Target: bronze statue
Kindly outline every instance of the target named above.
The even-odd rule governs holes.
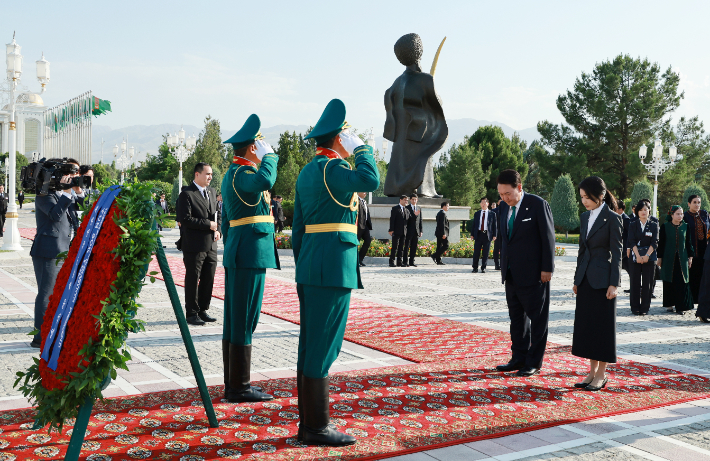
[[[385,94],[386,119],[383,136],[393,143],[390,161],[383,192],[388,196],[397,196],[414,192],[423,197],[441,197],[435,191],[432,157],[444,144],[448,136],[448,129],[441,104],[434,87],[433,75],[444,40],[439,47],[430,73],[423,73],[419,64],[423,51],[422,39],[415,33],[402,36],[394,46],[395,55],[406,68],[403,74],[397,78]]]

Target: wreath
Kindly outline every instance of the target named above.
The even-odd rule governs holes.
[[[61,432],[64,421],[69,418],[75,418],[80,406],[97,398],[103,399],[102,391],[108,385],[109,379],[117,378],[117,369],[129,370],[126,363],[132,358],[125,344],[128,333],[144,330],[144,323],[134,317],[139,306],[135,300],[145,283],[146,271],[159,236],[153,225],[157,216],[152,197],[152,182],[112,186],[104,190],[102,197],[109,193],[117,194],[113,203],[105,207],[103,223],[97,230],[95,218],[103,211],[101,197],[84,213],[81,224],[67,254],[62,255],[64,263],[58,275],[43,321],[41,353],[26,372],[18,372],[14,386],[36,406],[36,428],[49,424],[49,430],[56,429]],[[45,360],[45,346],[58,309],[66,297],[65,289],[71,288],[76,270],[83,260],[82,251],[91,251],[86,258],[84,277],[69,316],[65,322],[65,333],[59,352],[49,360]],[[88,226],[89,232],[95,229],[93,248],[86,248],[85,241],[91,240],[91,233],[84,239]],[[54,353],[60,340],[50,336],[51,349]],[[156,272],[150,272],[150,279],[153,283]]]

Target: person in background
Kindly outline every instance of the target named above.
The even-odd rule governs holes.
[[[590,370],[587,377],[574,387],[591,391],[598,391],[606,386],[608,380],[605,374],[608,363],[616,363],[616,305],[617,289],[621,282],[621,272],[623,223],[621,217],[614,211],[617,207],[615,198],[602,179],[596,176],[591,176],[583,180],[579,186],[582,203],[587,210],[580,218],[580,229],[579,250],[574,280],[573,291],[576,296],[576,304],[573,335],[572,354],[590,360]]]
[[[23,190],[20,190],[17,197],[19,204],[19,208],[22,209],[24,200],[25,199],[25,195]]]
[[[69,250],[75,218],[72,209],[77,203],[83,203],[85,193],[79,186],[70,189],[60,190],[43,195],[37,195],[35,202],[35,215],[37,232],[30,251],[38,289],[34,309],[34,326],[38,333],[31,342],[31,347],[38,349],[41,345],[41,330],[44,315],[62,263],[57,261],[57,255]],[[61,177],[60,182],[64,184],[70,183],[73,178],[80,175],[75,173]],[[68,159],[68,163],[76,164],[78,172],[79,162],[73,159]]]
[[[414,193],[409,196],[409,204],[407,206],[410,216],[407,225],[406,241],[404,255],[405,263],[407,258],[407,254],[409,254],[409,258],[408,266],[417,267],[415,263],[416,252],[418,247],[418,239],[423,235],[422,212],[421,207],[417,207],[418,199],[418,195]]]
[[[658,236],[658,224],[649,219],[650,209],[644,201],[640,201],[635,208],[638,219],[634,220],[629,227],[627,241],[625,246],[631,254],[627,264],[630,277],[630,305],[633,315],[647,315],[650,309],[652,280],[655,275],[655,267],[657,258]]]
[[[8,206],[8,199],[4,191],[4,185],[0,185],[0,237],[3,237],[4,233],[4,225],[6,217]]]
[[[501,238],[500,213],[499,215],[502,199],[499,199],[498,206],[491,210],[496,214],[497,230],[496,238],[493,244],[493,257],[495,266],[495,270],[500,270],[500,256]]]
[[[436,224],[435,235],[437,239],[437,247],[435,252],[431,257],[437,265],[445,265],[441,259],[444,253],[448,250],[449,244],[449,221],[446,213],[449,208],[449,202],[441,202],[441,208],[436,217]]]
[[[220,214],[222,214],[223,211],[222,206],[223,208],[223,203],[222,194],[218,192],[216,197],[217,201],[217,209]]]
[[[284,223],[286,219],[283,210],[282,203],[283,199],[280,195],[275,197],[274,204],[272,208],[273,212],[273,216],[275,227],[275,232],[279,233],[283,232],[284,227]]]
[[[481,267],[481,272],[485,274],[491,243],[497,239],[497,217],[499,216],[488,209],[489,200],[484,196],[480,201],[481,210],[476,212],[472,221],[471,230],[471,234],[475,241],[474,246],[474,253],[472,263],[472,272],[477,274],[478,270],[479,255],[483,252]]]
[[[409,218],[409,211],[406,205],[409,198],[405,195],[401,195],[399,199],[399,204],[392,207],[388,232],[392,239],[392,247],[389,262],[389,267],[395,267],[395,255],[397,259],[396,267],[407,267],[406,253],[404,263],[401,256],[405,253],[407,231]]]
[[[220,238],[221,214],[217,211],[216,190],[209,186],[212,179],[212,167],[208,164],[199,161],[194,168],[194,181],[179,195],[177,216],[181,225],[181,245],[185,270],[185,299],[186,319],[189,324],[199,326],[209,322],[213,322],[217,320],[208,314],[217,264],[217,242]]]
[[[689,271],[689,282],[694,304],[699,302],[699,294],[704,266],[704,256],[708,245],[707,240],[708,231],[710,231],[710,218],[707,211],[701,209],[701,198],[697,195],[690,195],[688,199],[688,210],[684,215],[684,221],[688,226],[688,230],[694,250],[693,259],[694,263]]]
[[[622,254],[622,269],[626,271],[629,275],[629,271],[628,264],[629,254],[626,247],[630,218],[624,213],[625,207],[625,203],[621,200],[617,200],[617,206],[615,212],[622,218],[624,229],[623,227],[622,243],[624,247]],[[631,293],[628,289],[623,292],[626,293]]]
[[[674,308],[676,313],[682,315],[685,311],[693,309],[693,301],[689,283],[689,268],[692,267],[694,250],[687,223],[683,221],[684,214],[681,205],[673,205],[666,216],[666,221],[660,228],[659,232],[658,255],[657,263],[661,268],[661,279],[663,283],[663,305],[669,312],[673,312]]]
[[[372,241],[371,233],[372,225],[369,209],[365,200],[366,194],[365,192],[358,192],[358,219],[357,223],[358,227],[358,234],[357,236],[358,240],[363,240],[363,243],[359,251],[358,259],[360,267],[365,267],[364,260],[365,256],[366,256]]]
[[[539,373],[542,365],[547,341],[550,298],[550,283],[554,269],[555,239],[554,225],[551,210],[548,202],[537,196],[523,191],[521,175],[513,169],[502,170],[497,179],[497,189],[500,196],[504,201],[500,207],[499,223],[502,242],[501,249],[501,280],[505,285],[506,299],[509,313],[512,357],[507,364],[499,365],[495,369],[504,372],[517,371],[517,376],[528,377]]]
[[[649,218],[648,218],[651,222],[655,222],[658,226],[660,231],[661,224],[658,218],[653,215],[653,210],[650,199],[646,198],[643,198],[642,201],[646,203],[646,205],[650,211]],[[653,276],[651,283],[651,298],[656,299],[655,290],[657,280],[657,276]],[[630,223],[638,219],[638,215],[634,210],[634,214],[631,218]],[[626,248],[627,256],[631,257],[630,256],[630,249]],[[635,210],[636,206],[632,207]]]
[[[636,208],[635,205],[633,205],[631,211],[632,212],[628,215],[630,219],[631,220],[632,220],[636,219],[635,208]]]
[[[161,193],[159,198],[160,199],[156,200],[156,204],[159,209],[161,214],[167,214],[168,212],[168,204],[165,197],[166,197],[164,193]],[[159,231],[163,232],[163,229],[159,221],[158,223],[158,227]]]

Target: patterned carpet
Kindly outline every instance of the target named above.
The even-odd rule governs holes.
[[[419,363],[409,365],[334,374],[331,378],[331,420],[341,430],[358,438],[358,444],[344,448],[302,447],[295,439],[298,415],[295,379],[272,379],[259,383],[277,398],[267,403],[235,405],[221,402],[222,386],[210,387],[221,427],[210,429],[197,389],[161,392],[109,399],[95,406],[81,458],[94,461],[116,459],[174,459],[184,461],[211,459],[316,460],[361,460],[376,459],[622,413],[633,412],[709,397],[710,379],[645,364],[623,360],[609,368],[608,387],[597,393],[577,390],[572,386],[586,375],[587,362],[571,355],[568,347],[549,344],[542,373],[527,379],[492,371],[495,365],[507,358],[510,344],[506,333],[353,299],[345,338]],[[46,430],[31,431],[32,409],[0,412],[0,460],[62,459],[71,433],[47,434]],[[262,312],[293,322],[298,322],[298,305],[294,285],[268,278]],[[183,279],[182,260],[168,258],[177,284]],[[219,267],[214,296],[224,297],[224,274]]]

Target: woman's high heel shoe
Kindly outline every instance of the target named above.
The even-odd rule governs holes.
[[[591,383],[591,381],[589,382],[583,382],[575,383],[574,386],[576,388],[584,389],[585,388]]]
[[[595,392],[600,390],[605,387],[608,381],[608,378],[605,377],[600,386],[592,386],[591,384],[585,387],[586,390],[589,391]]]

